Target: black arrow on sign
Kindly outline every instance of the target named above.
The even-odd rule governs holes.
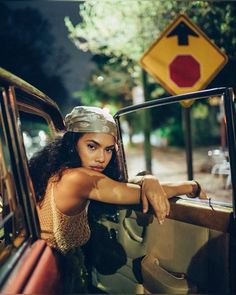
[[[199,35],[197,34],[182,21],[167,35],[167,39],[168,37],[177,36],[178,38],[178,45],[188,45],[188,38],[190,35],[195,37],[199,37]]]

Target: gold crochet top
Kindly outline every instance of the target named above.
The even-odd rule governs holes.
[[[71,216],[65,214],[60,211],[56,206],[53,193],[53,184],[51,188],[47,191],[43,200],[40,204],[37,204],[37,211],[38,213],[41,232],[41,238],[46,240],[47,244],[52,247],[56,249],[60,252],[64,254],[74,247],[80,246],[84,244],[89,240],[90,236],[90,229],[88,224],[87,213],[87,206],[79,213],[75,215]]]

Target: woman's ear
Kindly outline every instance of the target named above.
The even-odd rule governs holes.
[[[115,151],[118,152],[119,151],[119,147],[117,143],[115,143],[114,147],[115,145]]]

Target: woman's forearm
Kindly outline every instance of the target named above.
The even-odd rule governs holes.
[[[171,183],[165,182],[161,182],[161,184],[168,198],[181,195],[188,194],[192,193],[193,189],[193,185],[196,183],[193,181],[184,181],[180,182],[175,182]]]
[[[193,185],[195,185],[195,182],[193,181],[182,181],[180,182],[160,182],[168,198],[181,195],[188,194],[192,193],[193,189]],[[142,176],[136,176],[128,181],[132,183],[138,184],[140,185],[144,180],[145,179],[156,179],[156,177],[152,175],[146,175]]]

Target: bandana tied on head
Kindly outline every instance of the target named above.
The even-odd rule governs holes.
[[[65,123],[67,131],[89,133],[87,132],[105,133],[113,135],[115,137],[117,137],[117,129],[116,124],[111,114],[102,109],[97,107],[83,106],[76,106],[70,113],[66,115],[65,119]]]

